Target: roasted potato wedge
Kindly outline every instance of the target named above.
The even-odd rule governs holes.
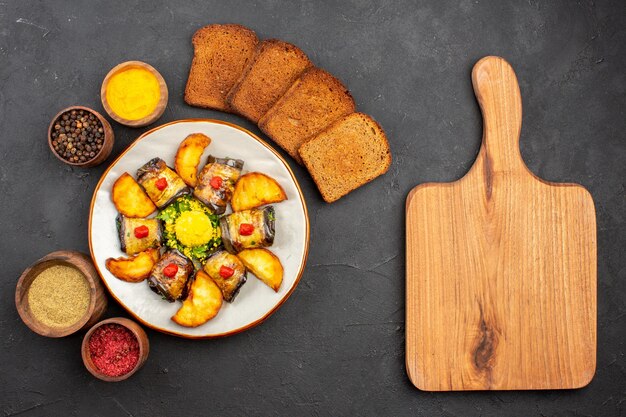
[[[151,248],[144,251],[133,257],[127,258],[123,257],[117,258],[108,258],[105,263],[107,269],[116,277],[124,281],[136,283],[142,281],[148,277],[159,258],[159,250],[155,248]]]
[[[257,248],[253,249],[247,249],[240,252],[237,255],[241,260],[247,269],[255,276],[275,291],[278,292],[283,279],[284,269],[278,257],[269,250],[264,248]]]
[[[156,210],[156,206],[141,187],[130,174],[124,173],[117,179],[112,188],[112,199],[115,206],[120,213],[127,217],[134,218],[145,218]]]
[[[210,144],[211,139],[205,135],[200,133],[195,133],[186,137],[181,143],[175,157],[175,169],[186,184],[192,187],[195,187],[197,183],[197,173],[200,160],[205,148]]]
[[[258,207],[266,204],[282,202],[288,198],[283,189],[277,181],[267,175],[257,172],[250,172],[240,177],[235,186],[231,202],[233,211],[240,211]]]
[[[181,307],[172,318],[173,321],[182,326],[189,327],[196,327],[205,323],[217,315],[222,305],[222,293],[217,285],[203,270],[197,272],[194,280],[191,285],[189,292]]]

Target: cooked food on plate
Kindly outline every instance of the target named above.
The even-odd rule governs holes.
[[[242,176],[236,183],[231,203],[233,211],[240,211],[258,207],[266,204],[277,203],[287,199],[285,192],[278,182],[272,178],[262,173],[256,172],[251,172]]]
[[[189,195],[186,195],[177,199],[159,213],[157,217],[164,222],[164,239],[167,246],[178,250],[189,258],[198,262],[202,262],[221,245],[221,235],[219,227],[219,217],[211,212],[204,204]]]
[[[243,168],[244,162],[241,160],[229,158],[217,158],[213,156],[209,156],[207,163],[198,176],[198,182],[192,194],[210,208],[216,214],[223,214],[232,196],[233,190]]]
[[[175,157],[175,170],[189,187],[195,187],[197,182],[197,172],[201,157],[206,147],[210,144],[211,140],[208,136],[200,133],[195,133],[186,137],[181,143]]]
[[[206,273],[212,278],[220,289],[225,301],[232,302],[235,298],[241,287],[247,281],[246,270],[241,260],[236,256],[226,251],[219,251],[214,254],[208,259],[203,268]]]
[[[129,255],[133,255],[150,248],[155,248],[161,246],[163,235],[162,223],[159,219],[153,218],[149,219],[141,218],[129,218],[120,213],[116,218],[116,222],[120,243],[120,247],[122,251]]]
[[[234,158],[209,156],[206,165],[198,172],[200,159],[212,140],[199,132],[186,136],[179,146],[175,159],[176,172],[161,158],[155,157],[137,170],[137,182],[129,173],[124,173],[113,185],[113,200],[119,212],[116,222],[121,251],[132,256],[106,259],[106,267],[115,277],[128,282],[139,282],[145,280],[153,291],[169,302],[183,301],[182,306],[171,319],[181,326],[192,327],[199,326],[218,315],[223,300],[232,303],[246,280],[248,270],[277,293],[283,278],[283,266],[276,255],[264,248],[273,245],[275,233],[275,208],[271,205],[288,199],[285,191],[275,179],[261,172],[241,173],[245,162]],[[233,211],[225,214],[230,202]],[[158,208],[156,216],[150,215]]]
[[[107,259],[105,263],[107,269],[116,277],[124,281],[131,282],[140,282],[147,278],[159,258],[159,250],[155,248],[150,248],[140,253],[133,257],[127,258],[128,257],[111,258]]]
[[[165,299],[171,302],[179,299],[184,298],[188,280],[194,272],[194,267],[191,260],[175,249],[170,249],[164,253],[154,266],[147,281],[150,288],[159,294]]]
[[[187,186],[180,176],[170,168],[167,165],[161,158],[156,157],[150,160],[137,171],[138,182],[146,192],[155,205],[160,209],[166,206],[179,196],[191,193],[191,189]]]
[[[238,253],[237,255],[247,269],[259,279],[275,291],[277,292],[282,282],[284,270],[279,258],[269,250],[264,248],[257,248],[255,249],[246,249]]]
[[[217,315],[222,305],[222,293],[220,289],[217,285],[204,271],[200,270],[196,274],[192,281],[187,295],[180,308],[172,318],[173,321],[182,326],[189,327],[196,327],[205,323]]]
[[[222,241],[226,250],[232,253],[236,253],[244,249],[251,248],[272,246],[275,233],[275,211],[273,206],[267,206],[260,209],[254,209],[231,213],[220,218],[220,225],[222,237]]]
[[[115,182],[112,189],[112,200],[117,210],[124,215],[128,217],[146,217],[153,213],[157,208],[152,201],[140,186],[130,174],[124,173]]]

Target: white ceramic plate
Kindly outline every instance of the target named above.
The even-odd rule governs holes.
[[[260,323],[275,311],[289,296],[297,284],[303,271],[308,253],[309,225],[306,205],[298,183],[290,168],[280,155],[263,141],[243,128],[218,120],[183,120],[162,125],[143,134],[120,155],[105,172],[96,187],[91,205],[89,223],[89,244],[94,263],[111,295],[137,319],[145,325],[154,329],[179,336],[193,338],[207,338],[223,336],[240,332]],[[134,176],[137,169],[150,159],[158,156],[173,166],[175,154],[181,141],[191,133],[204,133],[212,139],[201,160],[202,165],[209,155],[236,157],[245,161],[243,172],[258,171],[269,175],[278,181],[286,192],[288,200],[274,205],[276,212],[276,231],[274,243],[270,249],[278,256],[284,266],[284,277],[279,292],[275,292],[248,272],[248,279],[233,303],[224,302],[219,314],[207,323],[195,328],[186,328],[175,323],[170,319],[180,306],[181,302],[169,303],[150,290],[146,282],[128,283],[115,278],[105,267],[105,260],[110,257],[126,256],[121,252],[115,224],[116,210],[110,196],[113,183],[122,173],[127,172]]]

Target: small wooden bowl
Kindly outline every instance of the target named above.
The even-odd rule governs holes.
[[[116,317],[101,321],[93,326],[84,336],[81,348],[81,353],[84,365],[92,375],[101,380],[108,382],[117,382],[127,379],[140,369],[146,361],[149,354],[149,340],[144,330],[135,322],[126,318]],[[91,336],[96,329],[105,324],[118,324],[130,330],[136,336],[139,346],[139,358],[137,363],[133,369],[124,375],[113,377],[102,374],[96,367],[92,361],[89,349],[89,341]]]
[[[119,64],[109,71],[103,81],[100,92],[102,104],[109,116],[121,124],[131,127],[142,127],[150,124],[156,121],[164,113],[168,100],[168,89],[165,81],[159,72],[155,68],[148,64],[141,61],[128,61]],[[108,84],[112,76],[121,71],[133,67],[145,69],[152,73],[156,78],[158,82],[160,91],[160,99],[152,113],[142,119],[130,120],[122,117],[113,111],[108,102],[106,96],[106,92]]]
[[[44,336],[57,338],[72,334],[82,329],[88,328],[100,319],[107,307],[107,299],[103,285],[90,257],[80,252],[63,250],[50,253],[29,266],[21,275],[16,286],[15,301],[18,312],[24,323],[34,332]],[[56,265],[65,265],[75,268],[81,272],[87,280],[90,291],[90,303],[87,311],[81,319],[74,324],[66,328],[50,327],[36,320],[31,313],[28,298],[28,289],[38,274],[45,269]]]
[[[69,165],[79,167],[90,167],[98,165],[106,160],[112,151],[114,142],[114,132],[109,122],[98,112],[90,108],[82,106],[72,106],[62,110],[54,116],[49,126],[48,133],[48,144],[53,154],[61,161]],[[91,159],[84,162],[71,162],[66,160],[60,155],[56,151],[52,143],[52,132],[56,121],[62,114],[72,110],[85,110],[95,115],[102,124],[104,132],[104,136],[103,145],[99,152]]]

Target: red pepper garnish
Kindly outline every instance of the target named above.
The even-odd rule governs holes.
[[[178,271],[178,267],[176,264],[170,263],[163,269],[163,274],[168,277],[171,278],[173,278],[176,274]]]
[[[139,226],[134,229],[134,233],[135,237],[140,239],[143,238],[147,237],[149,234],[149,230],[147,226],[143,225]]]
[[[224,278],[228,278],[232,276],[234,273],[234,269],[224,265],[223,264],[220,268],[219,272],[220,276]]]
[[[248,236],[252,234],[255,228],[254,229],[254,225],[246,223],[242,223],[240,226],[239,231],[240,235],[244,236]]]
[[[215,176],[211,178],[210,183],[211,187],[216,190],[220,189],[221,188],[223,183],[223,179],[222,178],[218,176]]]
[[[163,177],[160,177],[155,183],[156,188],[161,191],[163,191],[168,185],[167,179]]]

